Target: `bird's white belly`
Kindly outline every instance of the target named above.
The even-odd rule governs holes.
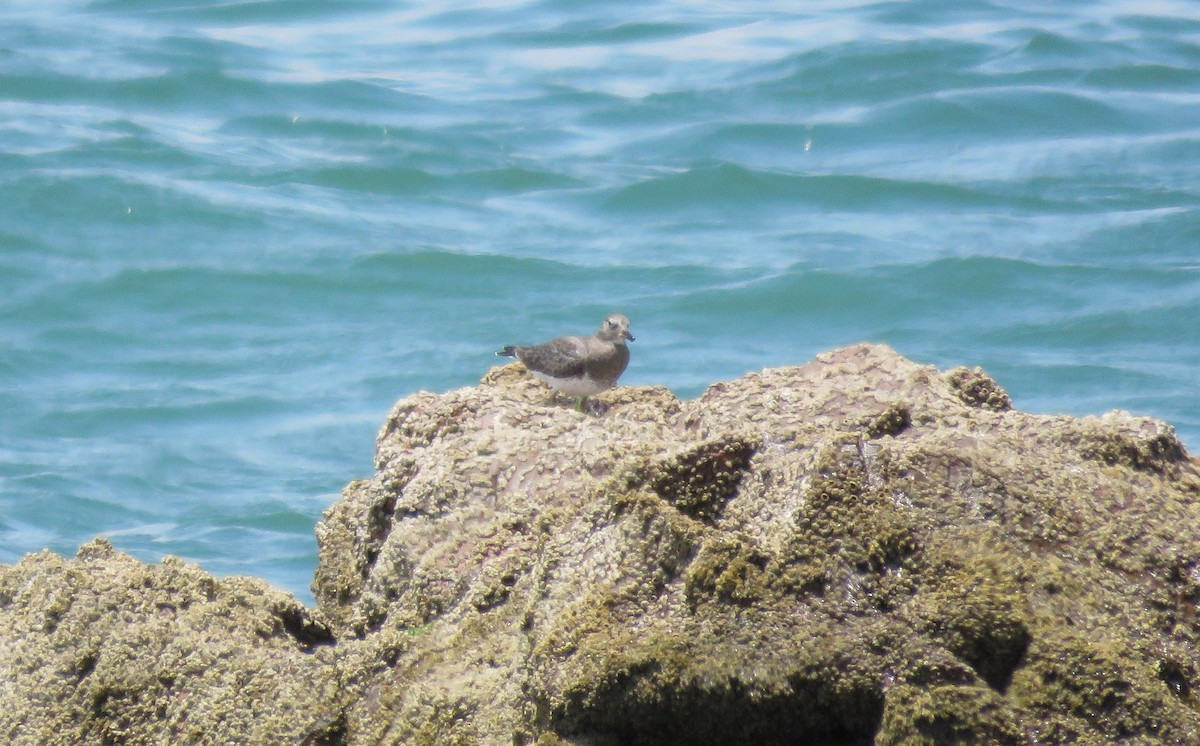
[[[569,396],[578,397],[592,396],[608,388],[586,377],[564,378],[557,378],[535,371],[531,371],[533,376],[539,380],[549,385],[554,389]]]

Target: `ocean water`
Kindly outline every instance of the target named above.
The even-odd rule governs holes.
[[[1195,2],[715,2],[176,0],[10,0],[0,6],[0,563],[46,547],[66,554],[99,533],[142,560],[178,554],[219,574],[258,574],[306,599],[317,555],[312,526],[349,480],[371,475],[374,435],[393,401],[418,389],[442,391],[478,382],[502,344],[592,331],[607,311],[627,313],[638,338],[625,384],[664,384],[685,398],[746,371],[805,362],[821,351],[862,340],[888,343],[910,358],[943,367],[983,365],[1026,411],[1083,415],[1120,408],[1170,421],[1193,450],[1200,445],[1200,8]]]

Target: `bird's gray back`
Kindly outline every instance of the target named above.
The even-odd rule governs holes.
[[[585,357],[589,349],[582,338],[573,336],[560,337],[539,345],[515,348],[516,357],[531,369],[558,378],[570,378],[582,376],[587,369]]]

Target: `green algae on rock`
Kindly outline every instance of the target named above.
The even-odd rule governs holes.
[[[661,387],[621,388],[602,393],[601,416],[550,405],[516,364],[491,370],[478,387],[409,396],[394,406],[378,436],[374,477],[350,483],[316,528],[321,558],[314,580],[315,612],[249,579],[217,580],[178,560],[147,567],[96,543],[69,561],[44,553],[0,571],[0,664],[16,675],[0,688],[0,735],[67,734],[54,743],[558,744],[1083,744],[1200,742],[1200,620],[1200,472],[1168,424],[1119,412],[1084,418],[1022,414],[995,380],[977,368],[940,373],[881,346],[859,345],[827,352],[804,366],[767,370],[713,385],[695,401],[681,401]]]

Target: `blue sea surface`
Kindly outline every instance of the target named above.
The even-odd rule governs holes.
[[[316,557],[313,526],[347,481],[371,475],[374,435],[393,401],[419,389],[442,391],[477,383],[500,345],[592,331],[608,311],[628,314],[638,339],[624,384],[665,384],[684,398],[750,370],[803,363],[821,351],[859,341],[885,342],[920,363],[984,366],[1026,411],[1085,415],[1120,408],[1170,421],[1193,450],[1200,443],[1200,11],[1194,1],[1068,3],[998,2],[622,3],[569,0],[449,2],[266,0],[15,0],[0,7],[0,563],[46,547],[68,555],[98,533],[145,561],[178,554],[219,574],[258,574],[306,599]]]

